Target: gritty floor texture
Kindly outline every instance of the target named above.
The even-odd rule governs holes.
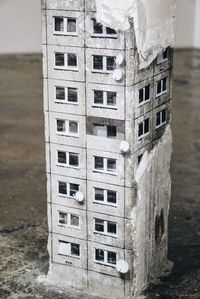
[[[42,82],[41,55],[20,55],[18,56],[0,56],[0,134],[1,138],[0,147],[0,299],[90,299],[82,294],[65,294],[61,291],[38,284],[35,280],[39,274],[45,274],[48,269],[46,214],[45,168],[42,99]],[[169,258],[174,264],[173,270],[167,277],[159,279],[155,284],[151,286],[146,294],[146,298],[152,299],[157,298],[200,298],[200,124],[200,51],[190,50],[180,50],[175,53],[174,91],[173,116],[172,124],[173,128],[174,150],[172,161],[172,200],[169,227]]]

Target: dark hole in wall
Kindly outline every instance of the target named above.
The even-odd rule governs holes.
[[[159,245],[159,243],[160,243],[165,230],[164,219],[164,212],[162,208],[160,215],[156,215],[155,224],[155,240],[157,245]]]

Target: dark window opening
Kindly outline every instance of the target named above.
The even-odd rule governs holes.
[[[76,88],[68,88],[68,102],[70,102],[77,103],[78,101],[78,92]]]
[[[143,123],[142,121],[139,125],[138,130],[138,137],[142,136],[143,134]]]
[[[63,87],[56,87],[56,99],[59,100],[64,101],[65,99],[65,88]]]
[[[65,57],[64,53],[55,53],[55,65],[58,66],[65,66]]]
[[[107,171],[112,172],[116,172],[116,160],[114,159],[107,159]]]
[[[95,219],[95,231],[102,232],[104,232],[104,221],[99,219]]]
[[[71,214],[70,217],[70,222],[71,226],[74,226],[79,227],[79,216],[77,216],[73,214]]]
[[[69,133],[73,134],[77,134],[78,132],[78,123],[73,121],[69,121]]]
[[[149,132],[149,118],[147,119],[145,119],[144,124],[144,134],[145,134]]]
[[[65,164],[67,163],[67,157],[66,152],[60,151],[58,151],[58,163]]]
[[[115,30],[109,27],[106,27],[106,34],[111,35],[116,35],[117,33]]]
[[[117,227],[116,223],[112,222],[107,222],[107,232],[111,234],[115,234],[116,236],[117,231]]]
[[[98,90],[94,90],[94,104],[102,104],[103,106],[103,91]]]
[[[65,132],[66,131],[65,122],[64,120],[57,120],[57,131],[60,132]]]
[[[155,240],[157,245],[159,245],[159,243],[160,243],[165,230],[164,215],[164,211],[162,210],[160,215],[156,215],[155,224]]]
[[[78,184],[74,184],[70,183],[70,196],[72,197],[76,196],[75,195],[79,190],[79,185]]]
[[[117,136],[117,130],[116,126],[107,126],[107,138],[111,138],[115,139]]]
[[[168,49],[166,49],[163,53],[163,60],[166,60],[168,57]]]
[[[115,69],[116,67],[116,61],[115,63],[116,57],[114,57],[108,56],[110,57],[106,57],[107,63],[106,62],[107,70],[111,71]]]
[[[104,251],[100,249],[96,249],[95,252],[95,260],[98,261],[104,262]]]
[[[103,170],[104,168],[104,159],[101,157],[95,157],[94,162],[95,166],[94,164],[95,168],[95,169],[99,170]]]
[[[63,224],[67,225],[68,223],[68,217],[67,213],[59,212],[59,224]]]
[[[116,253],[114,252],[108,251],[107,262],[107,263],[115,265],[116,263],[117,258],[116,257]]]
[[[59,182],[58,185],[59,193],[62,194],[67,195],[67,183],[63,182]]]
[[[107,92],[107,105],[111,106],[115,106],[116,105],[116,101],[117,93],[115,92]]]
[[[71,244],[71,255],[78,256],[80,256],[80,245],[72,243]]]
[[[76,24],[76,19],[74,18],[68,18],[67,21],[67,32],[75,33],[77,31]]]
[[[99,188],[95,188],[95,201],[104,202],[104,190]]]
[[[143,154],[142,154],[138,156],[138,163],[139,165],[142,159],[143,155]]]
[[[79,165],[79,158],[78,154],[73,153],[69,153],[69,165],[72,166],[78,167]]]
[[[75,54],[70,53],[69,55],[68,53],[68,66],[75,67],[77,66],[77,55]]]
[[[94,55],[96,56],[93,56],[93,69],[98,70],[103,70],[103,56],[98,55]]]
[[[64,19],[60,17],[55,17],[54,20],[55,28],[54,26],[55,30],[56,31],[60,32],[64,31]]]
[[[97,22],[94,18],[93,21],[93,30],[94,34],[103,34],[103,26],[99,23],[97,23]]]
[[[117,192],[116,191],[108,190],[107,193],[107,199],[108,203],[116,204],[117,202]]]

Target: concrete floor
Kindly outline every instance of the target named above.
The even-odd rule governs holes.
[[[47,234],[46,223],[46,198],[43,121],[42,102],[42,82],[41,55],[20,55],[18,56],[0,56],[0,133],[1,137],[0,150],[0,299],[54,299],[72,299],[76,298],[89,299],[80,295],[64,294],[58,290],[46,288],[34,282],[37,275],[46,272],[48,268],[48,255],[46,251]],[[174,264],[174,268],[168,277],[160,279],[156,284],[151,286],[147,293],[145,298],[200,298],[200,125],[200,51],[190,50],[180,50],[175,52],[175,61],[173,118],[174,152],[172,162],[172,199],[169,229],[169,258]]]

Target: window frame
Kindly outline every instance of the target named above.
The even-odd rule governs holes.
[[[118,226],[116,222],[102,219],[98,218],[93,218],[94,220],[94,229],[93,233],[107,236],[115,238],[117,238],[118,234]],[[103,230],[102,232],[95,229],[96,225],[96,221],[98,220],[103,222]],[[116,228],[116,233],[112,233],[108,232],[108,224],[110,223],[115,224]]]
[[[93,172],[102,173],[113,175],[117,175],[117,159],[110,158],[97,156],[93,156]],[[96,157],[99,158],[103,159],[103,168],[102,170],[98,169],[95,168],[95,159]],[[115,172],[109,171],[108,168],[108,160],[115,160],[116,164],[116,167]]]
[[[76,17],[69,17],[57,16],[53,16],[53,35],[64,36],[78,36],[78,32],[77,19]],[[55,22],[56,18],[64,19],[63,20],[63,29],[64,29],[63,31],[59,31],[55,30]],[[76,31],[74,32],[68,31],[68,23],[69,19],[73,19],[76,20]]]
[[[58,210],[58,226],[62,227],[75,229],[80,230],[81,226],[80,221],[81,223],[81,217],[78,215],[73,213],[67,212],[63,212],[62,210]],[[67,223],[65,224],[60,223],[60,213],[62,213],[66,215],[67,215]],[[71,224],[71,217],[73,216],[78,217],[79,221],[79,225],[78,226],[74,225]]]
[[[79,138],[79,122],[71,120],[60,119],[56,118],[56,134],[61,136],[65,136]],[[65,131],[58,131],[58,129],[57,122],[60,121],[64,121],[65,123]],[[77,133],[71,133],[70,130],[70,123],[73,122],[77,124]]]
[[[144,87],[139,89],[138,92],[138,107],[140,107],[151,101],[151,96],[150,92],[151,92],[150,84],[149,84],[145,86]],[[145,100],[146,90],[146,88],[149,88],[149,99]],[[140,103],[140,93],[141,89],[143,93],[143,99]]]
[[[156,97],[159,97],[167,93],[167,87],[168,77],[167,76],[162,78],[156,82]],[[161,82],[161,92],[159,93],[157,93],[158,87],[159,82]],[[164,81],[165,79],[166,81],[166,88],[163,92]]]
[[[116,110],[118,109],[117,104],[117,92],[107,91],[101,90],[99,90],[93,89],[93,102],[92,107],[96,108],[100,108],[111,109]],[[99,91],[103,92],[103,104],[97,104],[94,102],[95,98],[95,91]],[[106,104],[108,103],[108,93],[110,93],[108,92],[113,93],[116,95],[116,104],[114,105],[110,105]]]
[[[75,199],[73,198],[75,197],[70,195],[71,187],[72,184],[75,185],[79,186],[78,187],[78,192],[80,189],[80,185],[78,184],[67,182],[62,181],[58,180],[57,183],[57,192],[58,196],[68,198]],[[63,183],[67,185],[66,186],[67,193],[65,194],[59,192],[59,183]]]
[[[104,26],[103,24],[96,22],[98,21],[94,18],[91,18],[92,24],[92,34],[91,36],[95,38],[105,38],[118,39],[118,35],[117,31],[107,26]],[[95,22],[97,23],[95,24],[100,24],[102,27],[102,33],[95,33],[94,30]],[[107,28],[114,30],[117,33],[109,34],[107,33]]]
[[[138,136],[138,141],[142,139],[150,134],[150,120],[149,122],[150,118],[147,118],[143,120],[144,121],[139,122],[137,128],[138,128],[137,132]],[[139,136],[139,127],[142,122],[143,126],[143,134]],[[148,120],[148,123],[149,131],[145,133],[145,121]]]
[[[78,93],[78,88],[68,87],[60,86],[56,85],[55,88],[55,103],[63,104],[78,105],[79,100]],[[72,89],[73,89],[77,91],[77,102],[75,102],[69,101],[69,90]],[[65,99],[63,100],[57,99],[57,88],[62,88],[64,89]]]
[[[166,125],[167,121],[166,117],[167,115],[167,109],[166,108],[162,109],[162,110],[157,112],[156,115],[156,129],[157,129],[165,125]],[[160,114],[160,123],[161,124],[157,125],[157,115]],[[165,119],[163,122],[163,113],[165,113]]]
[[[103,204],[108,206],[117,207],[118,205],[118,192],[114,190],[110,190],[106,189],[93,187],[93,203],[102,204],[103,206]],[[116,203],[110,203],[108,200],[108,192],[111,191],[116,193]],[[98,189],[103,191],[103,201],[99,201],[95,199],[95,197],[96,193],[94,192]]]
[[[94,73],[109,74],[113,72],[116,68],[116,67],[112,70],[108,70],[107,67],[108,66],[107,61],[108,58],[115,58],[116,61],[116,56],[99,55],[94,54],[93,56],[92,54],[92,72]],[[95,56],[99,56],[103,58],[103,69],[95,69],[94,66],[94,58]]]
[[[61,240],[58,240],[58,255],[65,256],[67,256],[79,259],[81,258],[81,245],[76,243],[69,242]],[[60,243],[62,243],[67,244],[67,248],[66,246],[67,251],[66,254],[60,253],[59,252],[59,247]],[[72,252],[72,245],[78,245],[79,247],[79,255],[73,255]]]
[[[166,48],[165,51],[157,55],[156,61],[157,65],[161,64],[169,60],[169,48]],[[165,53],[167,53],[167,57],[165,59],[164,57]]]
[[[72,71],[78,71],[78,65],[79,63],[78,58],[78,54],[76,53],[68,53],[56,51],[54,53],[54,68],[55,70]],[[56,63],[56,54],[64,54],[64,66],[57,66]],[[75,66],[69,66],[68,63],[68,55],[71,55],[69,54],[77,56],[76,57],[77,65]]]
[[[94,248],[94,262],[98,264],[109,266],[113,268],[116,268],[117,261],[118,257],[118,253],[114,251],[107,250],[100,248]],[[104,261],[102,261],[96,260],[96,250],[102,250],[104,253]],[[108,263],[108,253],[114,253],[116,256],[116,264]]]
[[[79,157],[80,159],[80,154],[78,153],[67,152],[62,150],[58,150],[56,151],[57,153],[57,165],[63,167],[73,168],[78,169],[80,168],[80,161]],[[78,166],[73,166],[69,164],[70,156],[70,154],[73,154],[78,156],[78,160],[79,164]],[[66,163],[59,163],[58,160],[58,152],[65,152],[66,154]]]
[[[109,139],[116,140],[118,139],[118,127],[116,126],[104,125],[93,123],[93,129],[94,129],[93,133],[95,133],[95,127],[99,127],[98,126],[103,128],[103,132],[105,133],[105,136],[101,136],[93,134],[93,135],[97,137]],[[109,127],[115,127],[116,131],[116,136],[114,137],[110,137],[108,136],[109,134],[108,135],[109,131]]]

